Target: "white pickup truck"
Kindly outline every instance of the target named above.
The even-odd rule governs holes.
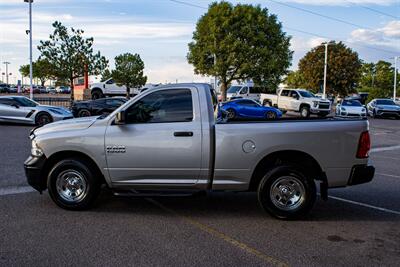
[[[303,89],[282,89],[278,90],[277,94],[261,94],[260,98],[260,102],[265,105],[273,106],[285,111],[291,111],[300,112],[301,117],[307,118],[312,113],[317,115],[323,117],[329,114],[331,110],[331,104],[329,100],[316,97],[308,91]]]
[[[118,86],[112,78],[111,78],[103,82],[102,82],[90,84],[91,96],[93,100],[101,98],[103,98],[106,96],[125,96],[126,94],[126,87],[124,86]],[[158,85],[150,84],[146,84],[146,85],[140,88],[131,88],[130,91],[130,95],[134,96],[147,89],[157,86]]]

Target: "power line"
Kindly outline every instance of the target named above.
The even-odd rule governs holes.
[[[400,17],[395,16],[391,14],[384,12],[381,11],[367,6],[358,4],[347,0],[344,0],[347,2],[351,4],[353,4],[361,7],[362,8],[363,8],[372,12],[383,15],[389,17],[396,19],[400,19]]]
[[[373,30],[372,28],[366,27],[362,25],[357,24],[344,20],[333,17],[326,15],[307,9],[295,6],[281,2],[273,0],[268,0],[271,2],[284,6],[294,9],[299,10],[306,13],[312,14],[316,16],[322,17],[327,19],[345,24],[358,28],[364,28],[368,29]]]
[[[294,28],[286,26],[283,26],[285,29],[305,34],[317,37],[324,38],[332,40],[336,40],[341,41],[345,43],[360,47],[373,50],[387,53],[392,54],[396,54],[399,52],[396,52],[384,49],[368,46],[359,44],[352,42],[342,40],[339,38],[334,38],[329,36],[325,36],[323,35],[310,32]],[[174,0],[169,0],[172,2],[178,3],[180,4],[198,8],[203,9],[208,9],[205,7],[189,3],[184,1]],[[273,0],[268,0],[274,2],[281,4],[283,4],[284,3],[280,3]],[[363,27],[361,26],[356,26],[359,27]]]

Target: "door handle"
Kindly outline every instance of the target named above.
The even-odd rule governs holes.
[[[174,132],[174,136],[177,137],[191,137],[193,136],[193,132],[189,131],[183,131],[179,132]]]

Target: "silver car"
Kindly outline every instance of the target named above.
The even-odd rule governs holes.
[[[22,96],[0,96],[0,122],[25,123],[27,124],[42,125],[55,121],[66,120],[74,117],[68,109],[61,107],[42,105],[26,97]]]

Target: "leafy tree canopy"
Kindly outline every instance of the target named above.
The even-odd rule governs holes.
[[[275,15],[270,15],[266,8],[245,4],[239,4],[234,6],[230,3],[224,1],[212,3],[205,14],[198,20],[192,41],[189,45],[188,62],[194,65],[195,74],[215,76],[220,80],[222,96],[226,99],[226,88],[228,84],[235,80],[239,81],[252,80],[256,83],[274,91],[281,81],[282,75],[286,74],[292,58],[292,53],[289,49],[290,39],[282,30],[282,26]]]
[[[301,88],[305,86],[305,82],[304,78],[300,72],[298,71],[290,71],[284,80],[285,84],[292,88]]]
[[[328,51],[327,86],[327,93],[332,94],[346,96],[350,93],[354,92],[360,76],[361,60],[359,59],[358,54],[351,49],[347,47],[341,42],[337,43],[329,44]],[[299,72],[304,78],[304,86],[316,92],[318,92],[322,87],[324,76],[324,68],[325,48],[324,44],[314,48],[305,55],[299,62]]]
[[[48,60],[44,59],[38,59],[38,60],[32,63],[32,72],[33,78],[36,78],[40,80],[42,86],[44,86],[45,82],[50,79],[53,79],[55,75],[54,74],[52,66]],[[30,65],[28,64],[26,65],[22,65],[19,70],[22,75],[28,77],[30,76]]]
[[[73,87],[73,79],[83,76],[86,68],[89,75],[98,75],[107,67],[108,62],[104,56],[101,56],[100,52],[95,53],[93,50],[93,38],[85,38],[83,35],[84,31],[83,30],[71,28],[70,31],[60,22],[57,21],[52,24],[54,28],[54,32],[49,36],[49,40],[41,41],[38,49],[41,53],[40,58],[48,61],[51,65],[55,75],[60,80],[65,79],[69,80],[72,89],[71,96],[71,100],[74,100]]]
[[[101,78],[101,82],[103,82],[111,78],[112,78],[112,74],[110,70],[108,68],[106,69],[101,73],[102,77]]]
[[[112,71],[111,75],[116,83],[120,86],[126,86],[126,91],[127,89],[126,95],[128,99],[130,96],[130,88],[138,88],[145,85],[147,78],[144,74],[144,63],[138,54],[125,53],[115,57],[115,70]]]

